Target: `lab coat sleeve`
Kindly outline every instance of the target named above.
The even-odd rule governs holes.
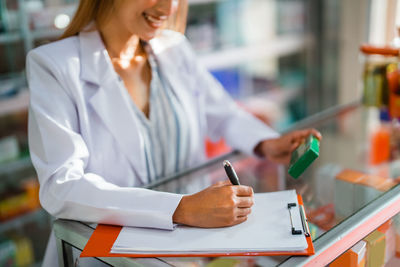
[[[257,144],[264,140],[279,137],[279,133],[274,130],[246,111],[237,104],[224,89],[221,85],[210,73],[205,67],[200,64],[187,41],[185,43],[185,47],[193,67],[192,72],[195,77],[195,86],[199,91],[199,95],[203,96],[203,100],[201,104],[204,108],[206,119],[206,124],[208,137],[215,141],[224,138],[228,145],[245,153],[251,155],[255,155],[254,150]]]
[[[43,207],[54,216],[60,218],[91,222],[129,226],[150,227],[166,229],[173,229],[172,216],[181,199],[182,195],[131,187],[120,187],[108,181],[106,177],[102,177],[94,173],[84,172],[90,156],[86,144],[79,132],[79,122],[76,105],[71,92],[66,85],[66,77],[51,57],[34,50],[27,56],[27,72],[30,90],[29,129],[29,147],[33,164],[37,172],[40,184],[40,200]]]

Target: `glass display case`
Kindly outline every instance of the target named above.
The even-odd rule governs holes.
[[[223,160],[228,159],[234,165],[242,184],[252,186],[255,192],[268,192],[291,189],[295,189],[298,194],[302,195],[316,252],[312,257],[252,257],[216,258],[174,258],[152,259],[102,258],[101,260],[116,266],[123,263],[145,265],[147,260],[174,265],[189,264],[202,265],[226,261],[231,261],[248,266],[326,266],[362,240],[372,247],[371,235],[377,227],[380,235],[385,241],[384,255],[379,256],[385,263],[396,262],[399,248],[400,230],[396,214],[400,212],[400,188],[398,184],[398,164],[397,160],[376,164],[372,162],[374,139],[370,124],[375,119],[376,109],[362,107],[358,101],[347,105],[329,109],[294,125],[291,129],[297,129],[307,127],[315,127],[324,135],[321,142],[319,158],[296,180],[287,174],[287,167],[238,153],[232,153],[216,159],[196,168],[156,182],[147,186],[152,189],[187,194],[194,193],[216,182],[227,179],[222,164]],[[96,226],[67,220],[56,220],[55,225],[55,233],[59,239],[60,249],[71,250],[71,245],[81,251]],[[367,261],[372,254],[364,253]]]

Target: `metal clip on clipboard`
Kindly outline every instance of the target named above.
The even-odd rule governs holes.
[[[303,233],[304,230],[304,232],[306,237],[310,237],[310,233],[303,205],[299,205],[299,209],[302,225],[303,230],[296,230],[293,223],[291,208],[298,206],[297,205],[296,203],[288,203],[287,206],[289,212],[292,230],[292,235],[299,235]]]

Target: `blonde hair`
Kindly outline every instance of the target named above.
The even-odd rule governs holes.
[[[60,38],[61,39],[76,35],[86,27],[90,22],[95,21],[98,26],[100,27],[106,24],[107,21],[113,10],[114,0],[80,0],[79,5],[75,14],[71,22]],[[174,15],[170,17],[166,24],[165,28],[184,33],[186,27],[186,23],[187,13],[188,7],[187,0],[178,0],[179,2],[177,11]]]

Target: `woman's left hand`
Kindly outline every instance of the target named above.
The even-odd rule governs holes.
[[[255,153],[260,156],[265,157],[273,162],[277,163],[290,164],[291,153],[311,134],[320,140],[322,139],[322,135],[315,129],[305,129],[303,130],[297,130],[286,134],[278,138],[265,140],[261,142],[257,145],[255,149]]]

